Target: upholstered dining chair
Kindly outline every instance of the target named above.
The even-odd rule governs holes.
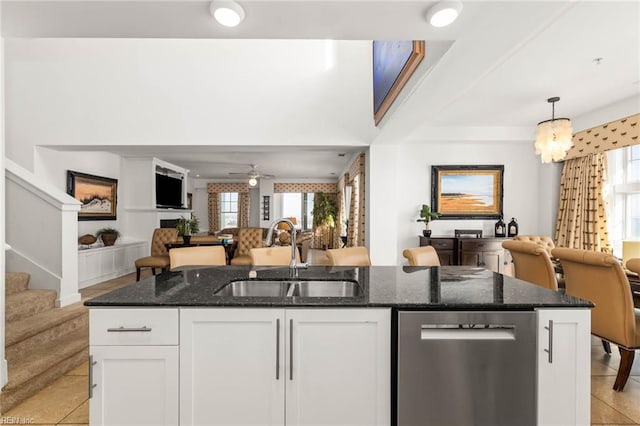
[[[329,265],[334,266],[371,266],[371,263],[367,247],[350,247],[346,248],[325,250],[329,261]]]
[[[545,247],[535,242],[525,241],[507,240],[502,243],[502,247],[510,251],[513,261],[515,269],[515,277],[555,291],[558,287],[555,272],[548,253]]]
[[[640,310],[634,308],[631,289],[626,275],[620,263],[616,258],[609,254],[577,249],[563,248],[556,248],[552,250],[552,255],[560,260],[564,273],[567,293],[593,302],[596,306],[592,309],[591,330],[592,334],[608,342],[618,345],[621,357],[619,368],[613,388],[616,391],[622,391],[628,379],[635,355],[635,350],[640,349]]]
[[[166,272],[170,265],[170,259],[165,244],[175,242],[177,239],[177,232],[176,228],[158,228],[155,229],[152,237],[150,255],[136,260],[135,262],[136,272],[136,281],[140,281],[141,268],[151,268],[153,276],[156,272],[156,267]]]
[[[238,232],[238,239],[236,252],[231,261],[231,265],[251,265],[250,249],[255,248],[260,248],[264,246],[263,237],[263,228],[250,227],[246,228],[240,228]]]
[[[551,250],[555,248],[555,244],[552,238],[548,236],[532,235],[516,235],[513,239],[517,241],[533,242],[539,245],[545,249],[550,256]]]
[[[633,258],[628,260],[626,264],[626,268],[631,271],[640,275],[640,258]]]
[[[430,246],[422,246],[424,247],[419,247],[407,249],[403,250],[403,255],[408,261],[410,266],[440,266],[440,263],[438,255],[434,247]]]
[[[251,264],[258,266],[289,266],[291,262],[291,246],[280,246],[278,247],[274,247],[254,248],[250,249]],[[300,255],[296,247],[296,262],[300,264]]]
[[[223,245],[217,245],[215,246],[203,246],[176,248],[169,250],[170,264],[170,268],[173,269],[182,266],[215,266],[226,265],[226,253]]]

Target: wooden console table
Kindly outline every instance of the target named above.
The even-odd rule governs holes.
[[[510,269],[511,259],[508,251],[502,247],[502,243],[507,238],[467,238],[445,237],[429,237],[419,236],[419,246],[431,246],[435,248],[438,254],[441,265],[456,265],[477,266],[501,273],[508,273]]]

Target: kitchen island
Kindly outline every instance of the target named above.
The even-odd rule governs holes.
[[[525,389],[512,389],[508,392],[530,392],[535,409],[530,424],[589,424],[590,303],[480,268],[443,266],[438,268],[402,267],[365,267],[359,268],[313,267],[299,271],[299,278],[289,278],[289,268],[212,267],[187,269],[158,275],[85,302],[91,308],[91,424],[175,424],[384,425],[395,424],[398,418],[398,314],[404,312],[534,312],[535,328],[530,344],[535,362],[535,382]],[[333,280],[358,283],[358,291],[348,297],[303,297],[291,292],[266,297],[248,296],[222,290],[232,281],[256,282],[264,280],[290,282]],[[257,273],[257,278],[249,278],[252,270]]]

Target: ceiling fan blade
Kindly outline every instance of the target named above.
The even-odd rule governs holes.
[[[268,179],[274,179],[275,177],[275,175],[266,174],[264,175],[260,175],[261,178]]]
[[[232,172],[227,173],[230,175],[234,175],[247,176],[247,173],[242,173]]]

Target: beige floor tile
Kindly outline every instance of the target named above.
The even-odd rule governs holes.
[[[591,400],[591,420],[592,424],[609,424],[613,423],[618,424],[634,424],[634,421],[600,400],[592,395]]]
[[[613,376],[617,375],[617,370],[608,366],[601,362],[591,359],[591,376],[609,376],[613,375]]]
[[[70,413],[81,405],[88,398],[87,394],[88,378],[85,376],[64,376],[59,379],[32,397],[7,412],[2,416],[13,417],[30,418],[33,424],[45,424],[58,423]]]
[[[87,400],[62,420],[59,424],[80,424],[89,422],[89,400]]]
[[[592,376],[591,383],[591,389],[592,395],[610,406],[635,422],[640,423],[640,388],[640,382],[633,380],[628,381],[623,392],[617,392],[612,389],[615,380],[615,376]]]
[[[88,361],[87,361],[74,369],[65,374],[67,375],[80,376],[88,376]],[[592,371],[593,373],[593,368]]]

